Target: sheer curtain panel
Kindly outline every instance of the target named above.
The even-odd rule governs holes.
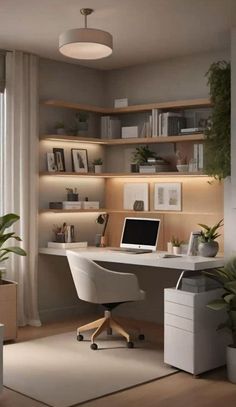
[[[37,249],[38,245],[37,236],[38,178],[38,60],[36,56],[17,51],[7,52],[6,59],[6,135],[4,161],[4,200],[3,205],[5,213],[12,212],[16,213],[20,216],[20,220],[16,225],[15,229],[22,239],[22,246],[27,252],[27,257],[13,256],[8,260],[7,268],[8,278],[18,282],[18,324],[22,326],[28,324],[36,326],[41,325],[38,313],[37,280]]]

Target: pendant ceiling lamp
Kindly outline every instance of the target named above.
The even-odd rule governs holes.
[[[111,34],[103,30],[87,28],[87,16],[91,14],[93,10],[89,8],[81,8],[80,13],[85,17],[85,27],[73,29],[66,31],[60,35],[59,40],[59,49],[62,54],[68,57],[76,59],[87,60],[94,60],[104,58],[112,54],[113,46],[113,40]]]

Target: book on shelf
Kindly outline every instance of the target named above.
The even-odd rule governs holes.
[[[193,127],[191,128],[182,128],[180,131],[181,134],[192,134],[203,133],[205,129],[206,128],[197,127]]]
[[[159,134],[159,113],[158,109],[152,109],[152,137],[157,137]]]
[[[101,138],[112,139],[120,138],[121,134],[121,124],[119,119],[109,116],[102,116],[101,119]]]
[[[185,126],[186,120],[182,113],[172,112],[167,112],[163,113],[159,113],[159,136],[165,136],[178,135],[181,131],[181,129]]]
[[[48,242],[47,247],[48,245],[48,248],[68,249],[79,248],[86,248],[88,246],[88,242],[84,241],[86,242],[74,242],[68,243],[52,242]]]
[[[201,143],[195,143],[193,147],[193,157],[196,164],[197,170],[203,170],[204,165],[203,154],[204,153],[203,148],[203,144]]]

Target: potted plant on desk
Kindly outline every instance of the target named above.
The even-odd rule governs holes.
[[[226,310],[228,318],[225,323],[221,324],[218,329],[224,328],[228,328],[230,330],[232,338],[232,343],[227,346],[227,351],[226,355],[228,378],[231,382],[236,383],[236,258],[232,258],[222,269],[217,269],[212,272],[202,272],[207,276],[217,281],[221,285],[224,290],[223,295],[219,298],[212,301],[206,306],[211,309],[217,311],[222,310]]]
[[[199,242],[198,249],[199,255],[205,257],[215,257],[219,249],[219,245],[217,241],[215,241],[220,235],[217,231],[219,228],[223,226],[223,219],[221,219],[218,223],[211,227],[204,224],[199,224],[202,228],[201,234],[199,238]]]
[[[181,244],[184,242],[180,240],[176,237],[172,236],[171,240],[172,246],[173,255],[174,254],[180,254],[181,252]]]
[[[6,280],[2,278],[6,270],[6,267],[0,267],[0,321],[5,325],[4,334],[4,339],[14,339],[16,336],[16,283],[12,281]],[[14,253],[22,256],[26,256],[26,252],[21,248],[17,246],[6,246],[6,242],[10,239],[14,239],[21,242],[21,238],[14,233],[16,232],[6,232],[6,229],[9,229],[13,224],[19,220],[19,216],[15,214],[11,213],[0,218],[0,265],[4,263],[9,257],[9,253]]]

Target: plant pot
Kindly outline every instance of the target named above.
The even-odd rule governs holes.
[[[177,255],[181,253],[181,247],[179,246],[173,246],[172,249],[173,254],[176,254]]]
[[[198,248],[198,254],[203,257],[215,257],[219,249],[219,245],[218,242],[214,241],[209,241],[211,242],[204,242],[206,243],[201,242],[199,243]]]
[[[57,128],[56,131],[58,135],[65,135],[66,133],[64,128]]]
[[[94,169],[95,173],[102,173],[103,166],[101,165],[94,165]]]
[[[227,346],[226,354],[227,372],[228,380],[231,382],[236,384],[236,347],[233,347],[233,345],[228,345],[230,346]]]
[[[16,301],[17,295],[17,283],[12,281],[6,280],[1,280],[0,289],[0,320],[4,325],[4,340],[12,340],[16,339],[17,329],[16,319],[17,315]]]

